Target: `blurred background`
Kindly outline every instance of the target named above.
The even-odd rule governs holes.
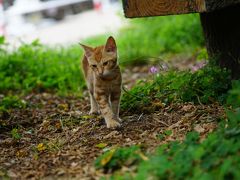
[[[131,87],[136,81],[148,77],[151,66],[155,66],[156,71],[161,72],[167,69],[175,69],[183,70],[188,69],[195,71],[204,65],[207,58],[207,55],[198,14],[193,14],[130,19],[124,17],[121,0],[0,0],[0,93],[6,93],[28,91],[34,91],[38,92],[51,91],[57,92],[61,94],[75,93],[82,94],[86,88],[80,66],[81,59],[83,52],[78,43],[80,42],[90,46],[96,46],[105,44],[107,38],[111,35],[116,39],[119,56],[119,60],[123,73],[124,83]]]
[[[34,39],[38,39],[45,44],[66,44],[73,43],[80,39],[95,35],[102,34],[108,32],[114,32],[123,25],[121,6],[120,2],[116,0],[47,0],[0,0],[0,35],[4,35],[10,43],[16,43],[20,41],[29,42],[33,41]]]

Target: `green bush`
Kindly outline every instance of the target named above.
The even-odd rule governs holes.
[[[229,95],[227,100],[227,104],[231,106],[232,108],[232,109],[227,111],[227,114],[229,118],[228,120],[231,127],[237,127],[231,131],[231,130],[229,131],[235,134],[240,134],[240,127],[239,129],[240,123],[240,80],[237,81],[233,81],[233,90],[232,88],[229,92]]]
[[[234,80],[236,81],[233,81],[233,87],[229,92],[230,95],[229,96],[227,102],[230,106],[231,105],[236,108],[236,107],[240,107],[240,83],[239,79],[238,81]]]
[[[41,91],[58,91],[64,94],[66,91],[73,92],[77,92],[81,90],[84,85],[83,81],[83,77],[80,71],[80,59],[81,53],[80,48],[73,47],[69,47],[68,49],[61,47],[52,48],[41,45],[38,41],[35,41],[30,44],[24,44],[17,49],[10,52],[6,51],[0,51],[0,92],[13,91],[28,91],[32,90]]]

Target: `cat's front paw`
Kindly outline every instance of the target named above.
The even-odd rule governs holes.
[[[100,112],[96,110],[90,110],[89,115],[100,115]]]
[[[121,124],[116,120],[114,119],[113,119],[106,121],[107,127],[108,128],[117,128],[121,126]]]
[[[118,122],[120,122],[121,124],[122,120],[121,118],[120,118],[118,118]]]

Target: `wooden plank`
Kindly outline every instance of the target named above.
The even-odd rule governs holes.
[[[223,8],[229,6],[239,3],[240,3],[240,0],[121,0],[123,1],[123,5],[125,16],[129,18],[138,17],[158,16],[167,15],[179,14],[192,13],[196,13],[209,12]]]
[[[187,13],[200,12],[204,12],[206,11],[205,0],[123,0],[123,4],[125,16],[129,18],[137,17],[158,16],[164,15],[179,14]]]

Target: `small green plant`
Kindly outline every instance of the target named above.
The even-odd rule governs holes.
[[[205,60],[209,59],[208,52],[207,54],[207,49],[206,48],[202,48],[199,52],[196,59],[199,60]]]
[[[20,131],[16,128],[13,128],[11,131],[12,138],[16,140],[22,139],[20,138],[22,137],[21,134],[18,132]]]
[[[231,132],[236,134],[240,133],[240,80],[236,81],[233,81],[233,90],[232,88],[229,92],[229,95],[227,100],[227,104],[231,106],[232,108],[231,110],[227,110],[227,114],[229,118],[229,123],[231,126],[236,128]]]
[[[231,105],[236,108],[236,107],[240,107],[240,81],[235,80],[234,82],[233,80],[233,86],[232,84],[233,88],[229,91],[228,101],[227,99],[227,104]]]
[[[102,155],[97,158],[95,162],[95,167],[98,168],[102,168],[107,171],[108,170],[115,170],[120,168],[125,165],[126,166],[133,165],[140,161],[141,159],[142,153],[139,147],[137,146],[132,146],[128,148],[121,148],[113,149],[109,150]]]
[[[4,36],[0,36],[0,46],[5,44],[5,40]]]
[[[24,100],[21,99],[17,96],[8,96],[4,97],[1,101],[0,99],[0,109],[5,110],[11,109],[14,108],[20,108],[18,109],[26,108],[27,104]]]

